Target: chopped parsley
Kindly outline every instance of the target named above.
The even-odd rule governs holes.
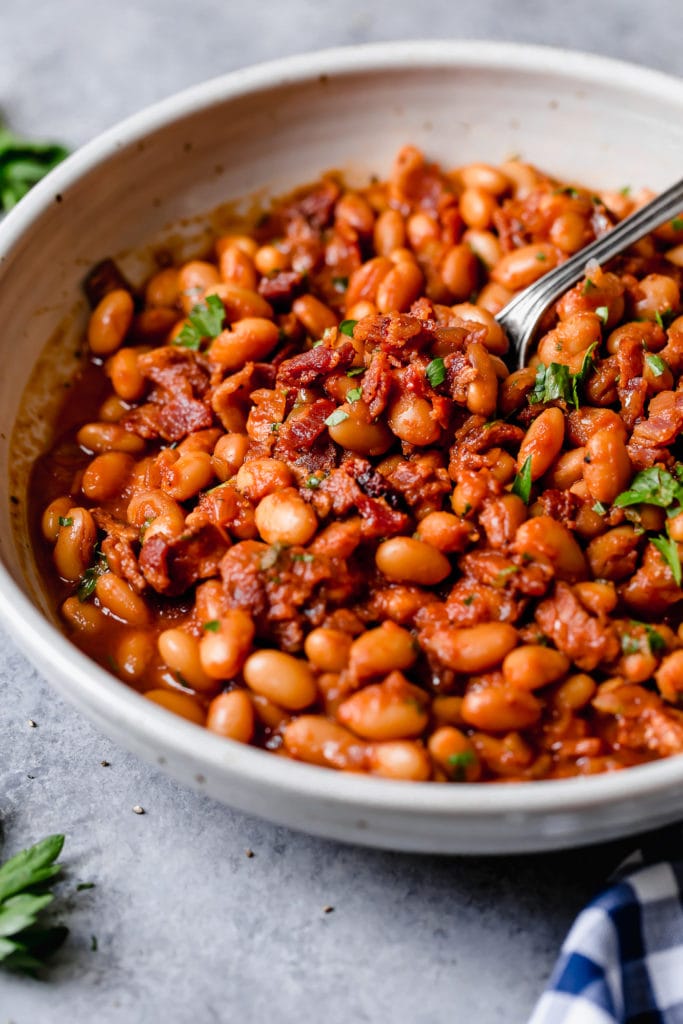
[[[683,574],[677,544],[672,538],[667,535],[658,535],[660,536],[650,538],[651,542],[658,551],[671,570],[676,585],[680,587]]]
[[[667,309],[662,312],[658,311],[655,312],[655,321],[664,331],[668,327],[675,315],[671,309]]]
[[[471,594],[464,598],[462,603],[466,606],[468,607],[472,604],[475,599],[476,595],[472,594]]]
[[[315,489],[319,487],[325,478],[325,476],[318,476],[314,474],[310,474],[307,478],[305,482],[305,486],[310,489]]]
[[[619,194],[625,197],[626,197],[630,194],[631,190],[631,186],[627,185],[626,185],[619,190]]]
[[[203,627],[202,628],[206,631],[215,633],[220,630],[220,622],[217,618],[203,623]]]
[[[497,572],[493,580],[494,586],[504,586],[506,581],[520,570],[516,565],[512,565]]]
[[[678,232],[683,231],[683,217],[679,217],[674,218],[671,222],[671,226],[674,231]]]
[[[668,369],[666,362],[659,356],[655,354],[648,354],[645,355],[645,362],[655,376],[658,377],[662,376]]]
[[[350,337],[353,336],[354,329],[358,321],[353,319],[346,319],[340,324],[339,331],[343,334]]]
[[[430,361],[426,368],[425,374],[430,385],[435,388],[442,384],[446,376],[445,364],[443,358],[438,357]]]
[[[532,462],[532,458],[530,454],[526,459],[521,469],[515,476],[512,485],[511,492],[519,497],[528,505],[530,497],[532,484],[531,466]]]
[[[222,332],[226,311],[222,300],[216,295],[208,295],[206,300],[195,305],[188,315],[188,322],[174,340],[174,345],[197,351],[205,338],[215,338]]]
[[[277,422],[272,422],[270,425],[270,430],[272,433],[276,433],[280,430],[281,423]]]
[[[582,291],[582,295],[584,296],[588,295],[591,291],[596,289],[597,286],[595,284],[590,278],[586,278]]]
[[[66,517],[60,516],[58,521],[60,527],[70,527],[73,523],[73,517]]]
[[[325,425],[329,427],[333,427],[341,424],[349,418],[349,414],[341,409],[335,409],[324,421]]]
[[[602,516],[606,514],[607,509],[601,502],[597,501],[592,507],[592,511],[596,512],[597,514]]]
[[[348,287],[349,279],[345,276],[336,276],[332,278],[332,282],[333,286],[337,292],[343,293]]]
[[[356,387],[349,390],[346,394],[346,400],[350,402],[355,402],[361,399],[362,393],[361,387]]]
[[[477,757],[473,750],[465,750],[448,756],[446,760],[448,765],[451,770],[451,774],[454,781],[464,781],[466,777],[466,772],[467,768],[477,763]]]
[[[315,558],[314,554],[306,552],[302,553],[295,553],[291,555],[292,561],[308,563],[312,563]]]
[[[562,400],[578,409],[580,405],[579,387],[583,384],[594,366],[592,354],[597,344],[593,343],[586,352],[580,369],[576,374],[572,374],[566,365],[553,362],[546,366],[542,364],[538,366],[534,387],[529,395],[529,404],[546,403],[558,400]]]
[[[364,373],[366,367],[362,366],[363,367],[355,367],[350,369],[346,371],[346,376],[352,378]]]
[[[93,549],[93,561],[83,575],[79,583],[77,590],[77,594],[79,601],[84,602],[90,598],[95,590],[97,580],[103,573],[107,572],[109,568],[107,558],[102,552],[98,542]]]
[[[630,634],[622,634],[621,639],[621,648],[623,653],[627,655],[638,653],[640,650],[640,643],[637,637],[635,637]]]
[[[663,636],[653,627],[649,624],[633,619],[629,621],[632,627],[641,627],[645,632],[650,650],[653,654],[663,652],[666,648],[666,642]],[[624,648],[624,639],[622,636],[622,651]]]
[[[604,326],[607,324],[609,317],[609,308],[603,305],[596,308],[595,311],[596,314],[601,320]]]
[[[541,251],[538,251],[535,256],[536,260],[543,262],[547,260],[547,254]]]
[[[626,507],[637,504],[648,504],[663,508],[667,508],[675,502],[683,505],[683,484],[680,479],[673,476],[666,470],[656,466],[638,472],[631,482],[630,488],[618,495],[614,502],[615,507]],[[677,469],[677,475],[683,469],[680,465]]]

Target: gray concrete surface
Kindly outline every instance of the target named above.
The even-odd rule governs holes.
[[[185,790],[111,744],[52,692],[0,630],[0,804],[5,856],[52,831],[66,832],[66,878],[60,885],[56,916],[70,925],[71,935],[45,982],[0,976],[0,1024],[208,1024],[385,1022],[396,1024],[523,1024],[548,975],[564,933],[575,914],[632,842],[546,857],[466,860],[380,853],[317,840],[245,817]],[[559,44],[619,56],[681,74],[683,13],[680,0],[629,0],[580,0],[556,6],[540,0],[420,0],[391,2],[263,0],[241,5],[225,0],[118,0],[70,0],[30,5],[24,0],[0,0],[0,111],[14,129],[59,138],[75,146],[134,110],[191,83],[244,64],[323,46],[393,38],[487,37]],[[95,888],[76,893],[78,882],[95,882]],[[143,817],[131,812],[136,803],[146,808]]]

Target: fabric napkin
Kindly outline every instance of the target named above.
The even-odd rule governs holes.
[[[620,867],[608,886],[579,915],[565,940],[547,989],[539,1001],[528,1024],[683,1024],[683,860],[657,860],[645,849],[633,855]],[[681,850],[680,838],[675,845]]]

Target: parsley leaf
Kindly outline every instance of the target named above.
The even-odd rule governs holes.
[[[366,367],[362,366],[363,367],[355,367],[350,369],[346,371],[346,376],[352,378],[364,373]]]
[[[591,510],[602,516],[607,512],[606,508],[600,501],[596,501]]]
[[[80,602],[84,602],[92,596],[96,586],[97,580],[103,573],[107,572],[109,568],[107,558],[102,552],[98,542],[93,549],[93,561],[80,580],[77,590],[77,595]]]
[[[0,128],[0,210],[9,210],[42,178],[68,155],[68,150],[62,146],[54,143],[34,142],[19,138],[6,129]]]
[[[646,633],[650,649],[653,654],[658,653],[666,649],[666,642],[662,635],[653,627],[646,623],[642,623]]]
[[[314,474],[310,474],[307,478],[305,482],[305,486],[310,489],[317,489],[326,477],[321,477]]]
[[[313,562],[315,558],[314,554],[307,552],[302,553],[296,553],[292,554],[292,561],[302,562],[309,563]]]
[[[622,634],[620,639],[622,652],[627,655],[638,653],[640,650],[640,643],[637,637],[635,637],[630,634]]]
[[[668,369],[666,362],[659,356],[655,354],[645,354],[645,361],[654,375],[658,377],[662,376]]]
[[[349,278],[345,276],[338,276],[332,278],[332,283],[335,290],[339,292],[343,292],[348,288]]]
[[[659,552],[664,560],[670,568],[676,585],[680,587],[682,580],[682,570],[677,543],[670,537],[663,535],[650,538],[651,542]]]
[[[349,418],[349,414],[343,410],[338,408],[331,413],[324,421],[325,425],[329,427],[337,426]]]
[[[530,497],[532,484],[531,467],[531,454],[526,459],[520,471],[515,475],[510,492],[518,496],[528,505]]]
[[[0,868],[0,964],[4,967],[34,975],[43,965],[43,958],[58,948],[69,933],[65,927],[42,928],[36,924],[41,911],[54,900],[53,893],[42,888],[44,883],[58,874],[61,868],[55,862],[61,852],[64,841],[64,835],[52,835],[5,862]]]
[[[655,466],[638,472],[632,481],[629,489],[618,495],[613,504],[617,507],[626,507],[637,504],[648,504],[667,509],[674,501],[683,502],[683,484],[664,469]]]
[[[609,317],[609,308],[603,305],[596,308],[594,312],[602,321],[603,325],[607,324]]]
[[[572,374],[566,365],[553,362],[547,366],[540,364],[537,370],[534,387],[529,395],[529,403],[534,404],[562,400],[578,409],[580,405],[579,387],[583,384],[594,366],[593,353],[597,344],[595,343],[589,347],[584,356],[580,370],[576,374]]]
[[[205,631],[217,633],[220,629],[220,621],[216,619],[210,620],[203,623],[203,628]]]
[[[425,374],[430,385],[435,388],[442,384],[446,376],[445,364],[443,358],[438,357],[430,361],[426,368]]]
[[[60,527],[70,527],[73,523],[73,517],[67,517],[59,516],[58,522]]]
[[[584,284],[582,291],[582,295],[584,296],[588,295],[590,291],[595,290],[597,286],[595,284],[590,278],[586,278]]]
[[[357,387],[349,390],[346,394],[346,400],[349,402],[355,402],[361,399],[362,393],[361,387]]]
[[[474,751],[470,750],[466,750],[450,755],[446,758],[447,764],[451,770],[451,774],[454,781],[465,781],[467,768],[477,763],[477,757]]]
[[[188,315],[189,323],[185,325],[179,334],[174,340],[175,345],[192,350],[199,350],[202,341],[206,338],[215,338],[222,332],[226,311],[222,300],[216,295],[208,295],[206,300],[195,305]]]
[[[678,232],[683,230],[683,217],[678,216],[674,218],[671,222],[671,226],[673,230]]]
[[[347,336],[353,336],[354,329],[358,321],[353,319],[348,319],[343,321],[340,325],[339,329],[341,333]]]

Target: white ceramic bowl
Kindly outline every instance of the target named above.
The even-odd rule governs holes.
[[[592,842],[668,822],[683,813],[683,758],[677,757],[621,773],[562,781],[480,786],[399,783],[339,773],[292,762],[216,737],[148,702],[89,660],[64,638],[52,620],[30,558],[24,515],[27,466],[47,437],[61,384],[73,367],[71,354],[87,316],[79,282],[95,261],[112,254],[136,281],[150,268],[148,243],[165,239],[177,253],[197,241],[197,215],[260,189],[275,195],[335,167],[365,178],[372,172],[385,173],[398,146],[410,141],[449,165],[475,160],[497,162],[515,152],[563,178],[598,187],[665,186],[680,176],[683,159],[683,83],[658,73],[600,58],[547,49],[475,42],[386,44],[307,55],[234,73],[194,88],[138,114],[91,142],[37,186],[0,227],[0,610],[10,634],[55,686],[107,734],[184,782],[245,811],[329,837],[392,848],[445,852],[502,852],[539,850]],[[34,386],[42,389],[15,425],[21,396],[36,363]],[[50,360],[60,365],[47,371],[38,358],[50,338]]]

